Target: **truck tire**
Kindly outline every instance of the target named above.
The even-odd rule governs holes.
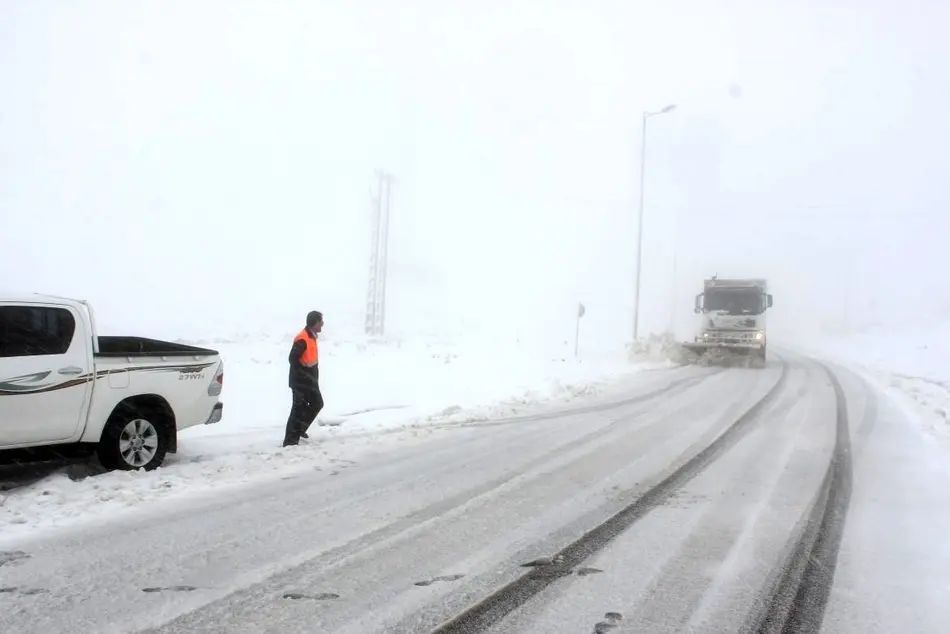
[[[138,411],[126,412],[119,409],[112,414],[105,427],[97,451],[100,462],[108,469],[129,470],[153,470],[161,465],[168,451],[169,445],[168,424],[160,413],[153,410],[132,408]]]
[[[756,352],[753,359],[753,366],[756,368],[765,368],[767,364],[766,348],[764,346],[761,350]]]

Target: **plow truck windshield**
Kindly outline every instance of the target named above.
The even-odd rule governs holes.
[[[718,289],[705,295],[704,312],[717,312],[732,315],[759,315],[765,310],[765,295],[757,289]]]

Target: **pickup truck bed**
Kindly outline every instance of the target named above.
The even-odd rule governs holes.
[[[218,355],[218,351],[179,343],[133,336],[98,336],[99,350],[95,355],[101,357],[150,356],[211,356]]]

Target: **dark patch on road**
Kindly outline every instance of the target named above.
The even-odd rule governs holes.
[[[576,573],[579,576],[590,576],[588,575],[603,573],[603,570],[591,567],[585,567],[577,570]]]
[[[0,587],[0,594],[18,594],[28,596],[43,594],[48,594],[49,590],[41,588],[23,588],[15,586],[10,587]]]
[[[836,396],[836,436],[834,450],[821,486],[800,535],[778,577],[759,603],[765,607],[762,613],[753,616],[751,626],[744,629],[759,634],[803,634],[820,630],[834,578],[838,555],[850,502],[853,478],[850,431],[846,398],[842,386],[830,368],[823,366],[828,374]]]
[[[466,576],[463,574],[456,574],[452,575],[437,576],[431,579],[417,582],[414,585],[423,587],[431,585],[437,582],[445,582],[456,581],[461,579]]]
[[[579,576],[587,576],[593,574],[603,573],[603,570],[591,567],[583,567],[575,570],[567,569],[563,566],[564,557],[559,555],[552,558],[540,558],[520,565],[523,567],[536,569],[534,573],[541,576],[552,577],[557,577],[568,576],[572,574]]]
[[[557,556],[553,558],[541,558],[522,564],[521,567],[529,567],[533,568],[544,567],[560,564],[563,560],[563,557]]]
[[[319,601],[340,599],[340,595],[333,593],[320,593],[313,595],[302,593],[290,592],[282,595],[282,598],[292,600],[314,600]]]
[[[525,565],[533,569],[498,590],[455,617],[434,629],[432,634],[472,634],[486,631],[549,586],[556,579],[567,575],[584,561],[607,546],[610,542],[667,500],[742,438],[750,430],[761,414],[779,395],[787,380],[788,364],[783,361],[779,378],[761,399],[748,409],[706,447],[684,462],[637,499],[563,549],[552,558],[549,565],[543,565],[540,559]]]
[[[22,560],[30,558],[31,555],[23,551],[16,550],[18,551],[0,551],[0,567]]]
[[[186,585],[174,585],[176,586],[162,587],[153,587],[143,588],[141,592],[149,593],[166,592],[191,592],[197,590],[197,587]]]
[[[618,628],[620,623],[623,619],[623,615],[618,612],[607,612],[605,615],[603,620],[595,624],[593,632],[596,634],[606,634]]]

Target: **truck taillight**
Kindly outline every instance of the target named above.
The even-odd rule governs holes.
[[[216,396],[220,395],[223,387],[223,362],[220,362],[213,379],[208,388],[208,396]]]

